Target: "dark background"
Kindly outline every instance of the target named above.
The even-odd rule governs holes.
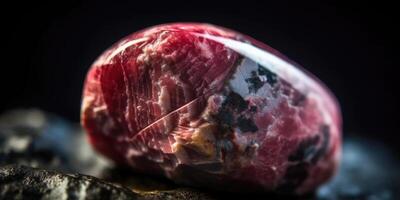
[[[230,28],[249,35],[272,46],[316,75],[327,84],[338,98],[342,108],[345,134],[367,135],[373,138],[377,138],[396,147],[398,135],[396,113],[398,100],[396,96],[398,76],[394,69],[398,66],[398,46],[393,45],[398,36],[395,30],[399,24],[396,20],[396,6],[382,1],[372,3],[362,2],[312,2],[294,1],[290,3],[278,3],[274,1],[253,3],[249,1],[227,2],[219,5],[215,2],[196,1],[181,3],[146,1],[137,2],[131,1],[124,2],[78,1],[71,0],[63,2],[39,3],[35,1],[31,3],[16,2],[12,5],[2,6],[2,44],[1,81],[1,97],[0,112],[16,108],[24,108],[37,107],[60,115],[72,121],[79,122],[80,103],[83,80],[90,65],[104,50],[121,38],[133,32],[149,26],[169,22],[184,21],[206,22]]]

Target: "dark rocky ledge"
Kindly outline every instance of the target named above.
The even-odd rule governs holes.
[[[40,169],[22,166],[10,165],[12,166],[5,166],[0,168],[0,193],[2,198],[7,199],[119,199],[123,200],[130,199],[138,199],[138,195],[126,188],[110,184],[93,177],[77,174],[66,174]]]

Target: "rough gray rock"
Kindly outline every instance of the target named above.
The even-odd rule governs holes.
[[[116,199],[121,200],[130,199],[135,200],[137,199],[142,200],[179,199],[200,200],[215,199],[209,194],[192,189],[186,188],[180,188],[160,191],[134,192],[130,189],[103,181],[94,177],[78,174],[67,174],[46,170],[33,168],[24,166],[12,165],[0,167],[0,199],[84,199],[88,200],[93,199]]]
[[[126,188],[117,186],[109,183],[104,182],[94,177],[77,174],[67,174],[21,166],[11,165],[13,166],[5,166],[0,168],[0,199],[119,199],[123,200],[128,199],[138,199],[138,195]]]

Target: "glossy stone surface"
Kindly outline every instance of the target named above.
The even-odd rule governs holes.
[[[81,120],[92,144],[98,151],[119,163],[128,164],[138,171],[161,174],[179,183],[224,190],[241,191],[274,191],[284,193],[305,193],[313,190],[332,176],[337,168],[340,157],[341,137],[341,118],[338,106],[334,98],[321,82],[270,47],[242,34],[223,28],[205,24],[190,24],[178,23],[152,27],[130,35],[118,42],[100,56],[89,70],[84,88]]]

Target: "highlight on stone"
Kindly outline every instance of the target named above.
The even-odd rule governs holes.
[[[257,191],[304,194],[313,190],[332,177],[339,163],[341,150],[341,116],[338,104],[328,89],[312,75],[270,47],[245,35],[228,29],[207,24],[187,23],[175,23],[150,27],[127,36],[106,50],[93,64],[87,75],[84,88],[81,115],[81,121],[88,134],[91,143],[96,150],[118,163],[128,165],[137,171],[163,175],[178,183],[223,190],[248,192]]]

